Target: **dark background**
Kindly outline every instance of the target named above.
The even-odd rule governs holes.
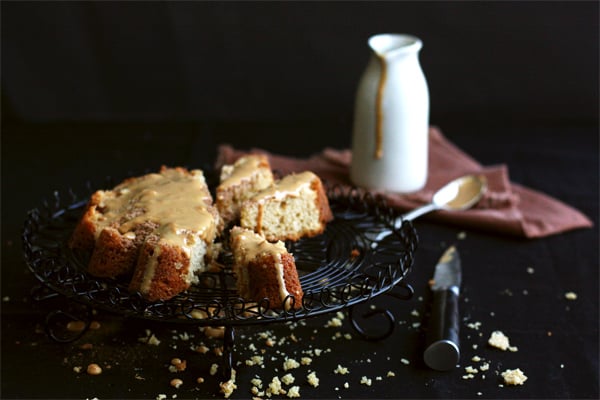
[[[366,41],[370,35],[383,32],[413,33],[424,41],[420,59],[431,91],[431,122],[440,126],[494,123],[504,125],[571,123],[595,124],[598,116],[598,1],[525,2],[63,2],[2,2],[2,93],[3,121],[42,122],[87,121],[120,122],[143,121],[300,121],[350,124],[356,85],[369,56]],[[307,137],[323,144],[336,143],[331,138]]]

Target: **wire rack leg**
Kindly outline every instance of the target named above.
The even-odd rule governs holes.
[[[223,377],[227,380],[231,379],[232,375],[233,365],[234,343],[235,339],[235,329],[231,326],[226,326],[223,339]]]

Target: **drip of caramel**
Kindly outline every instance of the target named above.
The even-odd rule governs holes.
[[[381,159],[383,155],[383,131],[382,127],[383,121],[383,97],[387,76],[387,66],[385,58],[380,55],[376,55],[380,63],[380,78],[376,95],[375,106],[375,151],[374,155],[375,159]]]

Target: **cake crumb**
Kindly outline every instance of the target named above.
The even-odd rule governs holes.
[[[229,380],[224,382],[220,382],[219,387],[220,385],[220,390],[223,394],[225,398],[229,398],[235,389],[237,389],[237,385],[235,384],[236,376],[236,372],[233,368],[231,371],[231,376]]]
[[[518,351],[518,348],[514,346],[510,346],[509,339],[503,332],[499,331],[493,331],[488,341],[488,344],[493,347],[495,347],[504,351],[508,350],[512,352]]]
[[[290,373],[288,373],[281,378],[281,381],[286,385],[291,385],[295,380],[294,376]]]
[[[298,368],[300,365],[295,359],[291,358],[286,358],[284,362],[283,367],[284,371],[289,371],[287,370]]]
[[[478,369],[471,366],[467,366],[466,368],[465,366],[465,372],[469,373],[470,374],[474,374],[479,372],[479,370]]]
[[[341,319],[337,317],[333,317],[326,323],[325,327],[341,327],[342,325],[342,321]]]
[[[267,396],[271,395],[286,394],[286,391],[282,388],[280,379],[276,376],[272,379],[272,380],[267,389]]]
[[[288,391],[287,395],[289,399],[290,398],[299,398],[300,396],[300,387],[298,386],[292,386]]]
[[[528,379],[523,372],[518,368],[512,370],[508,369],[501,374],[502,378],[504,379],[504,383],[508,385],[523,385],[526,380]]]
[[[367,386],[371,386],[372,385],[372,381],[371,379],[366,377],[367,376],[362,376],[360,382],[360,384],[363,384]]]
[[[405,358],[401,358],[401,360],[400,360],[402,364],[407,365],[411,364],[410,363],[410,361],[409,360]]]
[[[344,375],[349,373],[349,372],[348,368],[344,367],[342,367],[339,363],[337,367],[333,372],[336,374]]]
[[[477,330],[481,327],[482,323],[478,321],[479,322],[468,323],[467,326],[472,329]]]
[[[396,376],[394,372],[392,371],[388,371],[386,375],[388,377],[394,377]]]
[[[314,371],[307,375],[307,380],[310,385],[314,387],[318,387],[319,385],[319,378],[317,377],[315,372]]]
[[[565,299],[570,300],[576,300],[577,298],[577,294],[573,292],[569,292],[565,293]]]
[[[146,336],[144,337],[138,338],[138,341],[145,344],[157,346],[160,344],[160,340],[149,330],[145,330],[145,332]]]

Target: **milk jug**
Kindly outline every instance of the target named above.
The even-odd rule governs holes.
[[[356,96],[352,140],[352,161],[349,175],[355,185],[366,188],[393,192],[404,193],[416,191],[424,187],[427,177],[428,153],[429,97],[427,83],[419,62],[418,55],[423,42],[414,36],[402,34],[379,34],[368,38],[368,44],[372,52],[367,66],[359,82]]]

